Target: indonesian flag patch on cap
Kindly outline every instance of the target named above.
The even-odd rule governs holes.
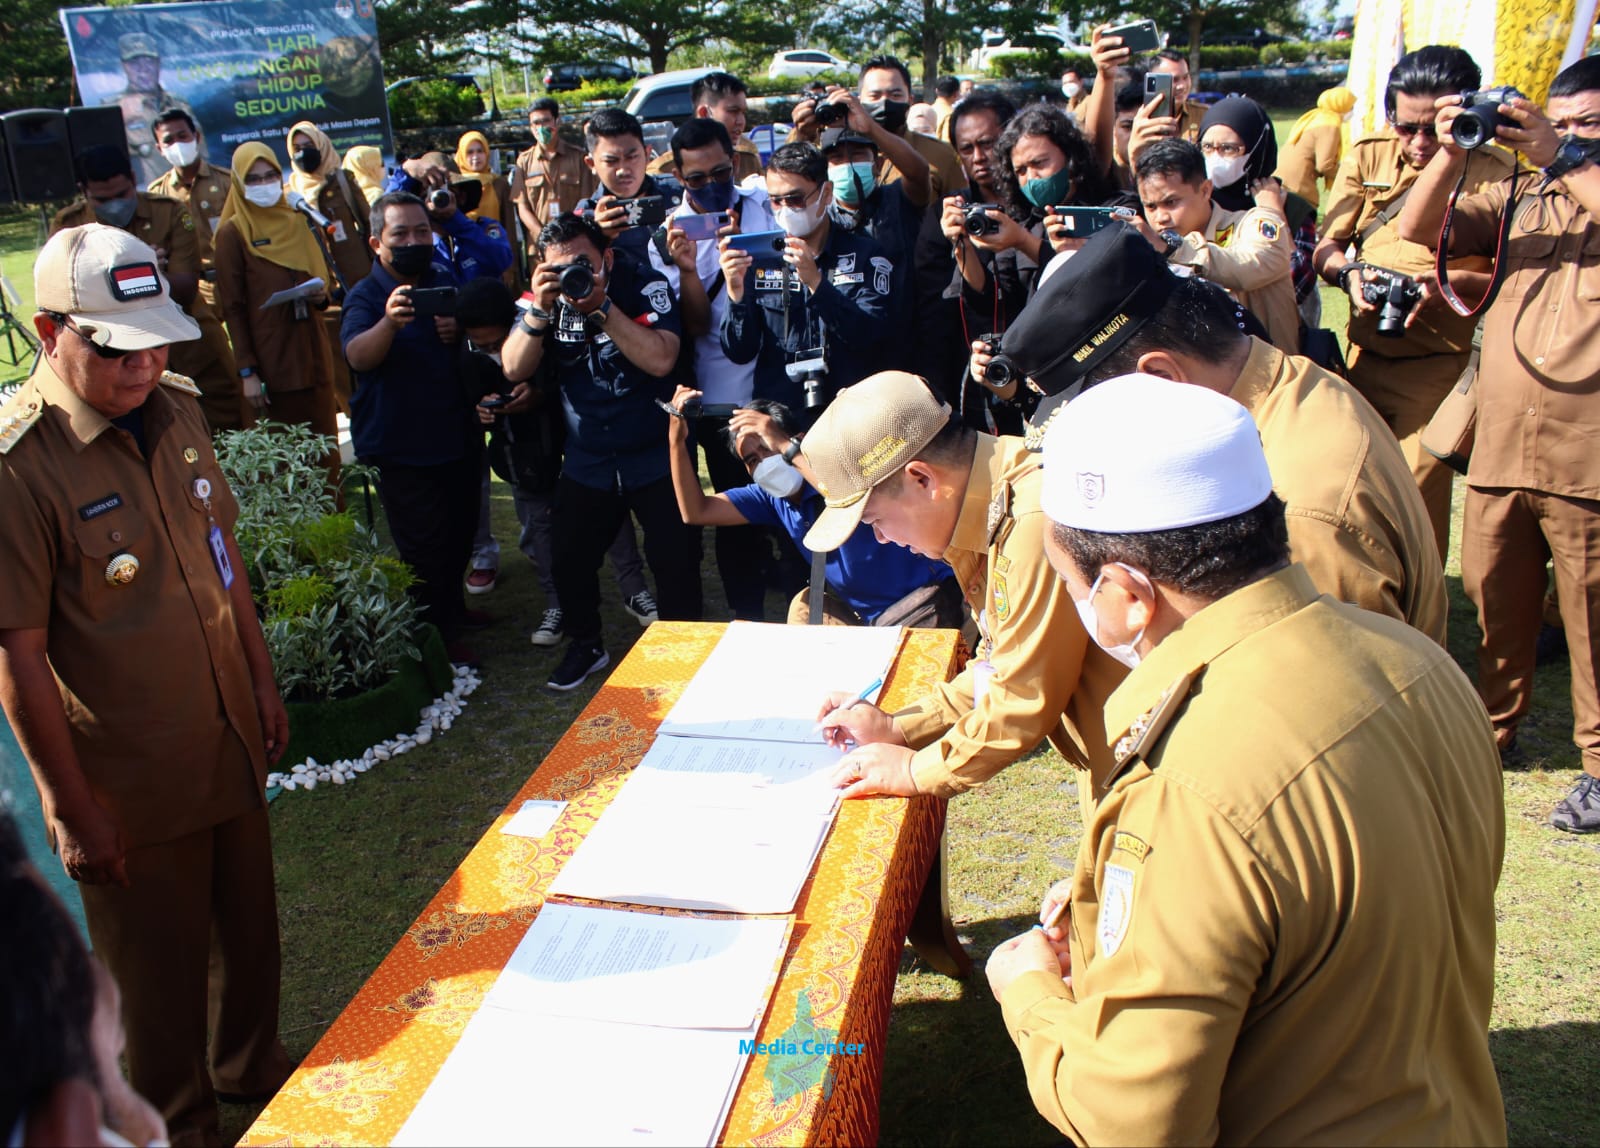
[[[120,301],[129,301],[163,294],[154,263],[140,262],[113,267],[109,273],[113,295]]]

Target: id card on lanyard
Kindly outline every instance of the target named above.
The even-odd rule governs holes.
[[[194,493],[202,502],[208,516],[208,543],[215,566],[225,590],[231,589],[235,576],[223,532],[212,516],[211,485],[206,478],[201,477],[194,480]]]

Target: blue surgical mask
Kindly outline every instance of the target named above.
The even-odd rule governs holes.
[[[687,189],[687,193],[693,203],[701,212],[709,213],[726,211],[733,203],[736,192],[736,186],[731,177],[725,181],[711,180],[701,187]]]
[[[870,161],[857,161],[846,164],[830,165],[829,171],[835,194],[835,199],[843,203],[855,205],[865,201],[876,187],[875,164]],[[859,183],[859,194],[856,188]]]
[[[1069,168],[1064,167],[1050,176],[1029,180],[1021,189],[1024,197],[1034,206],[1041,209],[1064,203],[1070,197],[1073,181]]]
[[[1086,632],[1093,642],[1117,661],[1131,669],[1137,667],[1141,658],[1136,648],[1146,632],[1142,629],[1127,643],[1107,645],[1099,637],[1099,618],[1093,607],[1093,600],[1105,577],[1103,569],[1092,585],[1087,597],[1080,601],[1074,599],[1074,605]],[[1123,564],[1116,563],[1133,575],[1140,573]]]

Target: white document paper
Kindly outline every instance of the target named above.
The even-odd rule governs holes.
[[[830,779],[843,751],[825,745],[728,739],[658,736],[612,803],[645,802],[660,811],[669,804],[773,812],[779,815],[807,814],[829,816],[840,798]]]
[[[666,1027],[741,1030],[759,1023],[786,950],[791,922],[790,918],[751,920],[665,916],[614,909],[546,902],[487,996],[485,1004],[510,1010]]]
[[[656,1028],[509,1012],[485,1004],[468,1024],[459,1042],[391,1144],[401,1147],[464,1144],[489,1146],[634,1145],[712,1145],[719,1138],[749,1054],[740,1052],[740,1041],[754,1041],[756,1030],[726,1031]]]
[[[605,811],[551,884],[551,895],[637,904],[747,913],[786,913],[792,911],[832,823],[832,813],[822,817],[802,810],[790,814],[774,808],[759,811],[692,806],[658,806],[646,801],[622,801],[619,796]]]
[[[260,309],[264,311],[273,306],[292,302],[299,299],[313,298],[321,294],[326,286],[321,277],[313,277],[298,285],[274,293],[264,301]]]
[[[662,723],[660,734],[820,743],[823,737],[816,729],[818,711],[829,692],[859,693],[875,680],[879,685],[866,698],[874,702],[901,643],[901,627],[794,626],[733,621]]]
[[[566,807],[566,801],[525,800],[520,808],[501,829],[502,833],[538,839],[547,836]]]

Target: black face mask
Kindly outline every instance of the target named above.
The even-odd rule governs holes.
[[[397,275],[408,278],[420,276],[430,267],[434,256],[434,249],[432,243],[395,245],[389,248],[389,264]]]
[[[910,107],[910,103],[894,100],[862,102],[862,106],[877,123],[893,135],[899,133],[905,126]]]
[[[293,154],[292,161],[294,167],[304,173],[310,174],[315,172],[321,164],[321,155],[320,150],[314,147],[307,147],[296,150]]]

